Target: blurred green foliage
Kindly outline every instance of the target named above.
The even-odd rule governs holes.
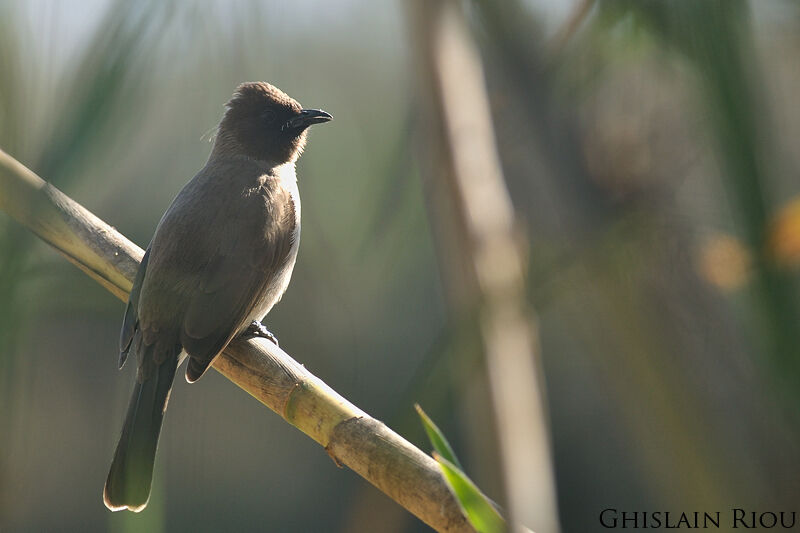
[[[757,337],[773,363],[775,375],[786,382],[787,392],[797,394],[800,389],[800,311],[792,277],[779,270],[769,259],[769,218],[777,206],[770,182],[771,160],[776,156],[763,91],[757,84],[762,75],[756,62],[748,3],[742,0],[707,0],[699,2],[676,2],[608,0],[600,3],[603,17],[612,23],[629,15],[662,42],[665,47],[677,51],[695,70],[713,136],[718,147],[725,176],[723,182],[738,222],[738,232],[748,247],[754,251],[754,269],[751,289]]]

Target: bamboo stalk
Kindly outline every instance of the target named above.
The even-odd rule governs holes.
[[[453,309],[455,314],[473,313],[477,309],[496,424],[511,531],[524,531],[526,525],[542,533],[557,533],[559,526],[547,420],[542,389],[538,332],[535,316],[525,299],[526,249],[521,245],[515,213],[503,176],[496,147],[481,59],[469,32],[461,4],[455,0],[417,0],[407,4],[418,73],[420,101],[424,107],[422,129],[424,148],[428,161],[425,177],[432,223],[441,226],[433,234],[440,239],[444,235],[450,243],[436,242],[438,248],[447,244],[453,248],[446,266],[457,265],[458,276],[448,276],[451,307],[464,302],[473,309]],[[449,208],[443,212],[438,207],[449,202]]]
[[[341,396],[275,345],[263,339],[234,340],[213,365],[216,370],[320,444],[337,464],[349,467],[431,527],[440,532],[474,532],[462,514],[444,479],[438,463],[379,421],[373,418]],[[143,251],[114,229],[0,149],[0,208],[56,249],[121,300],[126,301]]]

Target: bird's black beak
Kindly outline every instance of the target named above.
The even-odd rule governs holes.
[[[324,111],[315,109],[303,109],[299,114],[292,118],[286,123],[285,128],[301,131],[310,126],[315,124],[327,122],[332,119],[332,115]]]

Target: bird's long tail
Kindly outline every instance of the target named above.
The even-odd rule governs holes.
[[[168,357],[149,378],[142,382],[136,381],[121,435],[104,489],[104,504],[112,511],[127,509],[137,513],[146,507],[149,498],[156,450],[164,413],[178,364],[178,357]]]

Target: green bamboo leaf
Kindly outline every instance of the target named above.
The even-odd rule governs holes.
[[[491,502],[465,474],[455,465],[437,453],[433,453],[434,458],[439,464],[448,483],[470,524],[480,533],[497,533],[506,531],[506,525],[504,520]]]
[[[442,457],[454,465],[460,470],[464,470],[459,462],[451,446],[441,431],[432,420],[422,409],[419,404],[415,404],[415,408],[423,424],[423,426],[434,449],[438,455]]]

